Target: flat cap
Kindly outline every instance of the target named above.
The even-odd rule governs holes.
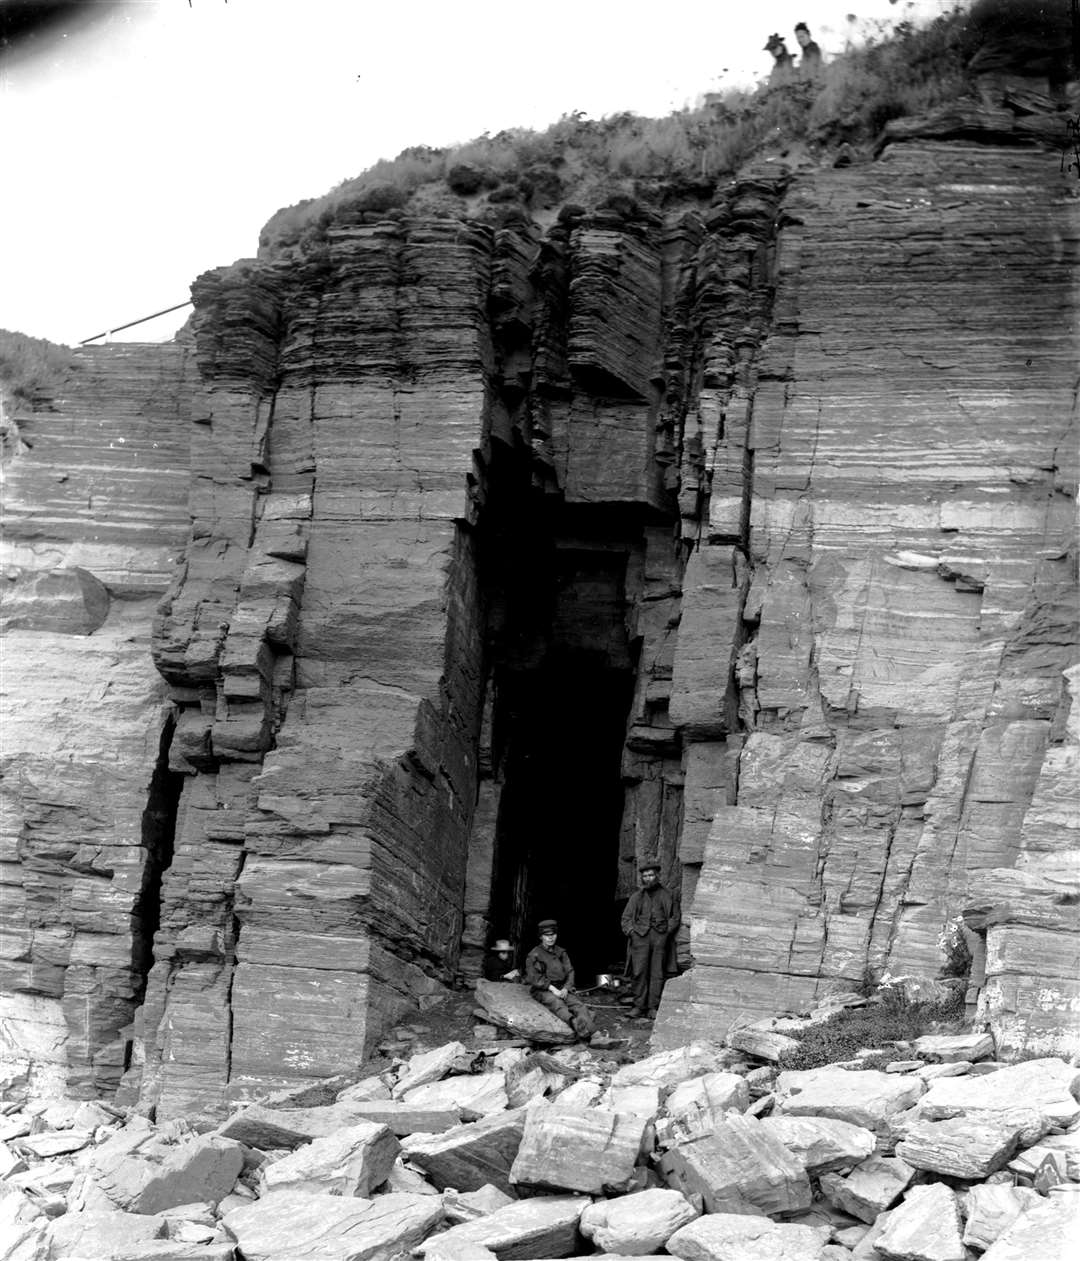
[[[538,931],[542,934],[546,932],[558,932],[558,924],[556,920],[552,919],[546,919],[539,922],[538,927]]]

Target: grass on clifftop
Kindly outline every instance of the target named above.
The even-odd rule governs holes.
[[[819,79],[728,92],[702,106],[653,120],[625,112],[596,121],[571,112],[543,132],[514,128],[449,149],[411,147],[392,160],[383,160],[323,196],[277,212],[266,225],[259,243],[265,253],[299,244],[302,250],[316,248],[329,224],[391,213],[411,202],[438,213],[439,198],[485,196],[493,217],[553,207],[567,200],[593,204],[614,193],[628,193],[654,204],[675,193],[708,194],[719,179],[731,176],[754,155],[802,144],[811,153],[824,153],[843,144],[870,144],[888,120],[928,110],[965,94],[965,69],[979,38],[967,10],[959,5],[923,28],[904,22],[876,25],[863,46],[851,49],[828,63]]]
[[[25,404],[32,407],[37,400],[49,397],[54,393],[71,365],[71,351],[66,347],[16,332],[0,329],[0,390],[7,405]]]

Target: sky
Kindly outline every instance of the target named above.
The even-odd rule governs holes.
[[[447,146],[510,127],[543,128],[571,110],[596,118],[624,110],[655,117],[698,103],[703,94],[764,77],[772,64],[762,45],[775,30],[796,50],[792,27],[803,19],[828,56],[875,22],[930,16],[952,6],[945,0],[777,0],[758,5],[698,0],[396,0],[81,0],[53,28],[0,47],[0,127],[5,174],[0,199],[0,327],[70,344],[185,300],[198,273],[255,254],[260,228],[278,208],[321,193],[411,145]],[[113,337],[157,341],[171,336],[188,315],[184,310]]]

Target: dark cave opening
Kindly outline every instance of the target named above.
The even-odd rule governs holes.
[[[133,969],[139,980],[136,1005],[142,1001],[147,976],[154,961],[153,952],[155,935],[160,925],[162,880],[173,859],[175,833],[179,803],[185,777],[169,768],[169,753],[176,720],[171,718],[165,723],[160,739],[158,756],[151,780],[146,805],[142,817],[141,837],[146,856],[142,877],[142,885],[135,910],[135,931],[133,939]]]

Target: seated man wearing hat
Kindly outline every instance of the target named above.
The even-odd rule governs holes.
[[[499,939],[494,942],[490,951],[485,955],[483,963],[483,975],[486,980],[497,982],[513,982],[520,979],[520,972],[516,966],[511,942],[506,939]]]
[[[560,1019],[571,1026],[580,1039],[588,1039],[594,1032],[595,1028],[592,1015],[586,1003],[574,993],[574,970],[566,951],[556,944],[558,925],[555,920],[547,919],[539,922],[540,944],[531,950],[526,959],[525,970],[532,997]]]
[[[632,1017],[655,1017],[664,983],[665,959],[671,941],[681,922],[681,913],[678,901],[670,891],[660,883],[660,865],[649,859],[639,865],[642,887],[629,897],[621,918],[621,929],[629,939],[633,992],[633,1006],[628,1014]]]

